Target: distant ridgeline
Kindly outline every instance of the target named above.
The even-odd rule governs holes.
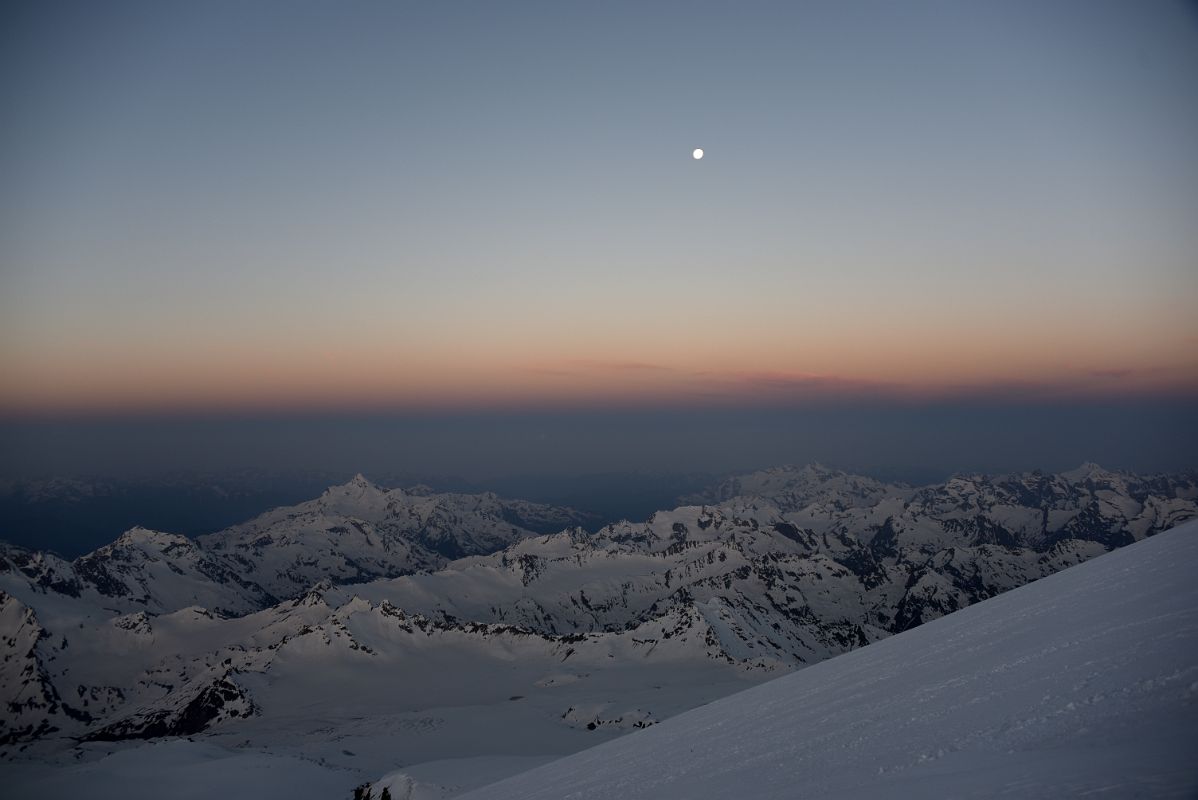
[[[545,673],[575,664],[575,672],[530,684],[510,699],[554,691],[563,699],[543,723],[586,732],[652,725],[654,711],[629,709],[617,714],[570,704],[567,683],[632,664],[712,666],[754,681],[867,644],[1198,517],[1198,479],[1194,474],[1142,477],[1086,465],[1068,473],[957,477],[934,487],[900,486],[815,466],[773,469],[733,478],[650,519],[585,530],[585,517],[570,509],[474,494],[379,488],[361,476],[298,505],[278,508],[238,526],[196,539],[138,528],[75,561],[0,544],[0,631],[5,643],[0,675],[0,743],[98,741],[232,731],[271,712],[258,693],[281,690],[307,673],[335,668],[340,676],[369,676],[414,655],[486,674],[496,662],[542,665]],[[428,689],[414,670],[388,692],[411,708]],[[337,686],[350,693],[355,681],[343,680],[311,700],[314,724],[327,724],[319,703],[338,704]]]
[[[246,472],[215,475],[190,473],[121,480],[59,477],[0,482],[0,538],[16,545],[54,552],[73,559],[113,540],[118,533],[138,525],[190,536],[219,531],[273,507],[297,503],[317,495],[330,484],[342,481],[347,475],[315,474],[278,475]]]

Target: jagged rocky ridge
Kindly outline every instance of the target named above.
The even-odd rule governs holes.
[[[621,665],[706,665],[754,680],[856,648],[1198,516],[1198,482],[1193,475],[1141,477],[1086,466],[1058,475],[959,476],[941,485],[909,488],[818,467],[772,469],[733,479],[673,510],[587,532],[573,512],[484,495],[438,495],[422,489],[384,491],[360,477],[310,502],[269,512],[243,525],[197,540],[138,529],[75,562],[11,547],[0,549],[0,633],[5,643],[0,698],[6,705],[2,741],[146,738],[230,729],[272,711],[256,695],[283,684],[302,687],[325,668],[361,678],[362,687],[422,658],[420,676],[466,664],[522,663],[544,675],[532,692]],[[670,709],[567,704],[553,723],[583,731],[648,724]],[[403,690],[418,699],[426,687],[405,685]]]

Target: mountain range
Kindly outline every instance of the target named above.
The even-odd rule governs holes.
[[[590,529],[579,511],[480,494],[436,493],[424,487],[386,490],[359,476],[307,502],[272,510],[238,526],[196,539],[138,528],[73,561],[11,545],[0,546],[0,633],[5,643],[0,675],[3,757],[39,780],[74,761],[112,758],[130,741],[189,735],[231,754],[258,747],[327,772],[330,785],[349,787],[399,768],[446,796],[668,717],[736,690],[877,641],[1198,517],[1198,475],[1138,476],[1087,465],[1061,474],[965,475],[921,488],[890,483],[816,466],[774,468],[728,479],[647,518]]]
[[[651,729],[598,746],[467,794],[462,800],[543,800],[600,798],[714,800],[735,796],[763,800],[922,797],[982,798],[1137,797],[1194,797],[1198,781],[1193,745],[1198,726],[1195,677],[1198,672],[1198,589],[1190,568],[1198,556],[1198,523],[1192,523],[878,643],[677,716]],[[411,796],[415,787],[403,773],[384,777],[369,788],[369,795]]]

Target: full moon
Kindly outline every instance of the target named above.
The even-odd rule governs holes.
[[[695,148],[692,153],[693,159],[698,160],[703,158],[704,152],[701,148]]]

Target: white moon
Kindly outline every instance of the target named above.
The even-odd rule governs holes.
[[[703,158],[704,152],[701,148],[697,148],[693,151],[692,155],[695,160],[699,160]]]

